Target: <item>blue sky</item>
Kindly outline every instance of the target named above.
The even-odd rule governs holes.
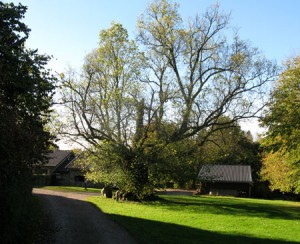
[[[21,1],[12,1],[16,3],[20,2],[29,7],[24,21],[32,31],[27,45],[31,48],[38,48],[40,53],[45,53],[51,55],[55,58],[51,64],[53,69],[59,72],[63,71],[67,65],[79,68],[82,64],[85,55],[97,47],[98,37],[99,30],[109,28],[111,21],[117,21],[123,24],[133,38],[135,29],[137,17],[144,11],[149,2],[145,0],[115,0],[111,1],[97,0],[80,1],[76,0],[25,0]],[[258,47],[269,59],[276,60],[279,64],[287,58],[300,52],[300,34],[299,30],[300,18],[299,10],[300,8],[300,1],[294,0],[219,0],[222,9],[226,12],[231,12],[231,26],[239,28],[241,38],[251,41],[252,45]],[[179,0],[174,2],[180,3],[180,11],[184,19],[195,16],[195,14],[203,12],[209,6],[217,2],[214,0]]]

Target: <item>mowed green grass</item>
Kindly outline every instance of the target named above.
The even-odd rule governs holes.
[[[46,187],[42,187],[42,189],[51,190],[59,191],[70,192],[83,192],[96,193],[100,193],[101,191],[101,189],[93,188],[89,188],[85,189],[84,187],[80,187],[66,186],[44,186]]]
[[[225,197],[193,196],[182,196],[160,195],[160,201],[139,203],[131,202],[120,202],[102,197],[92,197],[88,199],[100,209],[108,214],[110,218],[126,228],[136,239],[140,243],[300,243],[300,202],[265,200]]]

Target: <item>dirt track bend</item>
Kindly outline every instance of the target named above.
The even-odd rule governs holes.
[[[129,243],[136,243],[134,239],[121,227],[111,220],[109,218],[90,203],[85,201],[84,199],[95,194],[91,193],[84,193],[62,192],[33,188],[33,193],[42,199],[46,210],[51,219],[51,221],[54,225],[54,233],[52,243],[58,244],[63,243],[77,244],[86,243],[96,244],[100,243],[107,244],[116,244],[120,243],[124,244]]]

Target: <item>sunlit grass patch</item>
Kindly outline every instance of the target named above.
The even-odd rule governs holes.
[[[161,195],[160,201],[136,203],[132,202],[119,202],[101,197],[92,197],[88,199],[114,220],[122,225],[141,243],[238,243],[271,243],[300,242],[300,204],[296,202],[280,201],[274,201],[254,199],[223,197],[189,196],[177,196]]]
[[[94,188],[86,188],[86,189],[83,187],[64,186],[44,186],[46,187],[42,187],[42,189],[51,190],[61,191],[70,192],[85,192],[96,193],[100,193],[101,191],[100,189]]]

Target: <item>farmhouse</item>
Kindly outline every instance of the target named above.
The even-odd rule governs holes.
[[[198,177],[200,184],[200,193],[203,194],[218,195],[227,196],[225,195],[234,196],[251,196],[251,187],[253,182],[251,172],[251,166],[247,165],[203,165],[200,170]]]
[[[39,169],[34,171],[35,180],[36,185],[64,185],[79,186],[83,186],[85,181],[84,174],[79,168],[74,165],[76,158],[72,151],[62,150],[56,150],[48,155],[49,161],[45,164]]]

